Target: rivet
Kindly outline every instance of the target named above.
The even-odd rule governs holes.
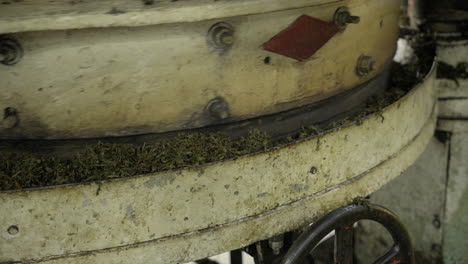
[[[361,55],[358,59],[356,67],[356,74],[361,77],[363,77],[367,75],[374,70],[375,64],[375,59],[371,56],[369,56]]]
[[[312,167],[310,170],[310,173],[313,175],[317,174],[318,170],[316,167]]]
[[[229,107],[225,100],[221,97],[218,97],[213,99],[207,104],[206,108],[210,115],[215,118],[220,119],[225,119],[229,117],[230,116]]]
[[[19,233],[19,229],[18,226],[14,225],[12,225],[8,227],[7,230],[8,234],[11,235],[17,235]]]
[[[440,223],[439,215],[434,215],[434,217],[433,222],[432,222],[435,228],[438,229],[441,227],[441,221]]]
[[[220,22],[215,24],[209,29],[208,34],[208,43],[214,48],[218,50],[226,50],[230,48],[234,43],[235,38],[234,37],[234,27],[229,24],[224,22]]]
[[[11,38],[7,37],[0,37],[0,63],[4,64],[5,65],[13,65],[19,62],[23,55],[23,50],[20,44],[15,40]]]
[[[9,129],[13,128],[18,124],[19,120],[16,109],[11,107],[8,107],[4,109],[4,115],[3,120],[0,120],[0,128],[4,128]]]
[[[339,7],[335,13],[334,18],[334,23],[338,28],[342,29],[346,28],[347,24],[357,24],[361,21],[359,16],[352,16],[347,7]]]

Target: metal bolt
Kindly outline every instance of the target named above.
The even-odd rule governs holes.
[[[438,229],[441,227],[441,221],[440,223],[439,215],[434,215],[434,217],[433,222],[432,222],[435,228]]]
[[[283,234],[272,237],[268,241],[269,245],[272,250],[274,255],[279,255],[281,252],[282,247],[283,249],[284,243],[284,236]]]
[[[0,128],[4,128],[9,129],[13,128],[18,124],[19,120],[16,109],[14,108],[8,107],[4,109],[4,116],[3,120],[0,121]]]
[[[230,115],[229,108],[227,104],[223,98],[219,97],[212,99],[208,104],[206,108],[212,117],[219,119],[225,119],[229,117]]]
[[[441,246],[438,244],[432,244],[431,249],[432,251],[436,253],[440,253],[442,250]]]
[[[359,16],[352,16],[347,7],[339,7],[335,13],[334,18],[334,23],[338,28],[342,29],[346,28],[347,24],[357,24],[361,21]]]
[[[13,226],[9,226],[7,230],[8,234],[13,235],[17,235],[19,232],[19,228],[15,225],[11,225]]]
[[[361,55],[358,59],[356,69],[356,74],[361,77],[368,75],[370,72],[374,70],[375,63],[375,59],[373,57],[369,56]]]
[[[4,37],[0,37],[0,63],[4,64],[5,65],[13,65],[19,62],[23,55],[23,50],[20,44],[15,40],[10,38]]]
[[[313,167],[310,169],[310,173],[313,175],[315,175],[318,171],[319,170],[315,167]]]
[[[456,67],[457,74],[460,78],[464,78],[464,79],[468,78],[468,63],[466,62],[460,62]]]
[[[220,23],[215,24],[209,29],[208,34],[208,41],[211,46],[216,49],[221,50],[226,50],[230,48],[234,43],[235,38],[234,37],[234,28],[229,24],[224,22],[220,22]]]

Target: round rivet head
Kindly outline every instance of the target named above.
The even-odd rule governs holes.
[[[334,23],[338,28],[343,29],[349,24],[358,24],[360,21],[360,17],[351,15],[350,10],[346,7],[339,7],[335,13],[334,18]]]
[[[18,234],[19,233],[19,229],[18,226],[14,225],[10,226],[7,229],[7,231],[9,235],[13,235],[13,236]]]
[[[11,107],[8,107],[4,109],[4,116],[2,121],[0,118],[0,128],[4,128],[9,129],[16,127],[17,123],[18,125],[19,120],[16,109]]]
[[[373,57],[369,56],[361,55],[358,59],[356,67],[356,74],[361,77],[368,75],[368,74],[374,70],[375,64],[375,60]]]
[[[20,44],[15,40],[11,38],[5,37],[0,37],[0,63],[6,65],[13,65],[19,62],[23,55],[23,50]]]
[[[317,174],[318,170],[316,167],[312,167],[310,170],[310,173],[313,175]]]
[[[219,50],[227,50],[233,46],[235,40],[234,35],[234,28],[230,24],[223,22],[222,22],[214,24],[209,30],[208,33],[208,42],[212,48]]]
[[[207,104],[206,108],[209,113],[213,118],[220,119],[225,119],[229,117],[230,115],[229,107],[226,101],[221,97],[218,97],[213,99]]]

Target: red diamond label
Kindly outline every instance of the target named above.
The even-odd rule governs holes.
[[[304,15],[297,19],[294,23],[267,42],[263,45],[263,49],[276,53],[301,61],[305,60],[309,58],[336,34],[339,30],[334,24],[323,21],[319,19]]]

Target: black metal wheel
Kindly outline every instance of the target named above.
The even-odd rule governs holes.
[[[309,254],[320,242],[326,236],[333,231],[335,231],[334,264],[352,264],[354,255],[354,232],[353,225],[360,220],[371,220],[383,225],[393,238],[394,244],[390,250],[383,256],[374,262],[374,264],[414,264],[414,256],[411,241],[408,232],[393,212],[381,206],[370,204],[352,204],[332,211],[309,227],[295,241],[282,260],[280,264],[297,264]]]

